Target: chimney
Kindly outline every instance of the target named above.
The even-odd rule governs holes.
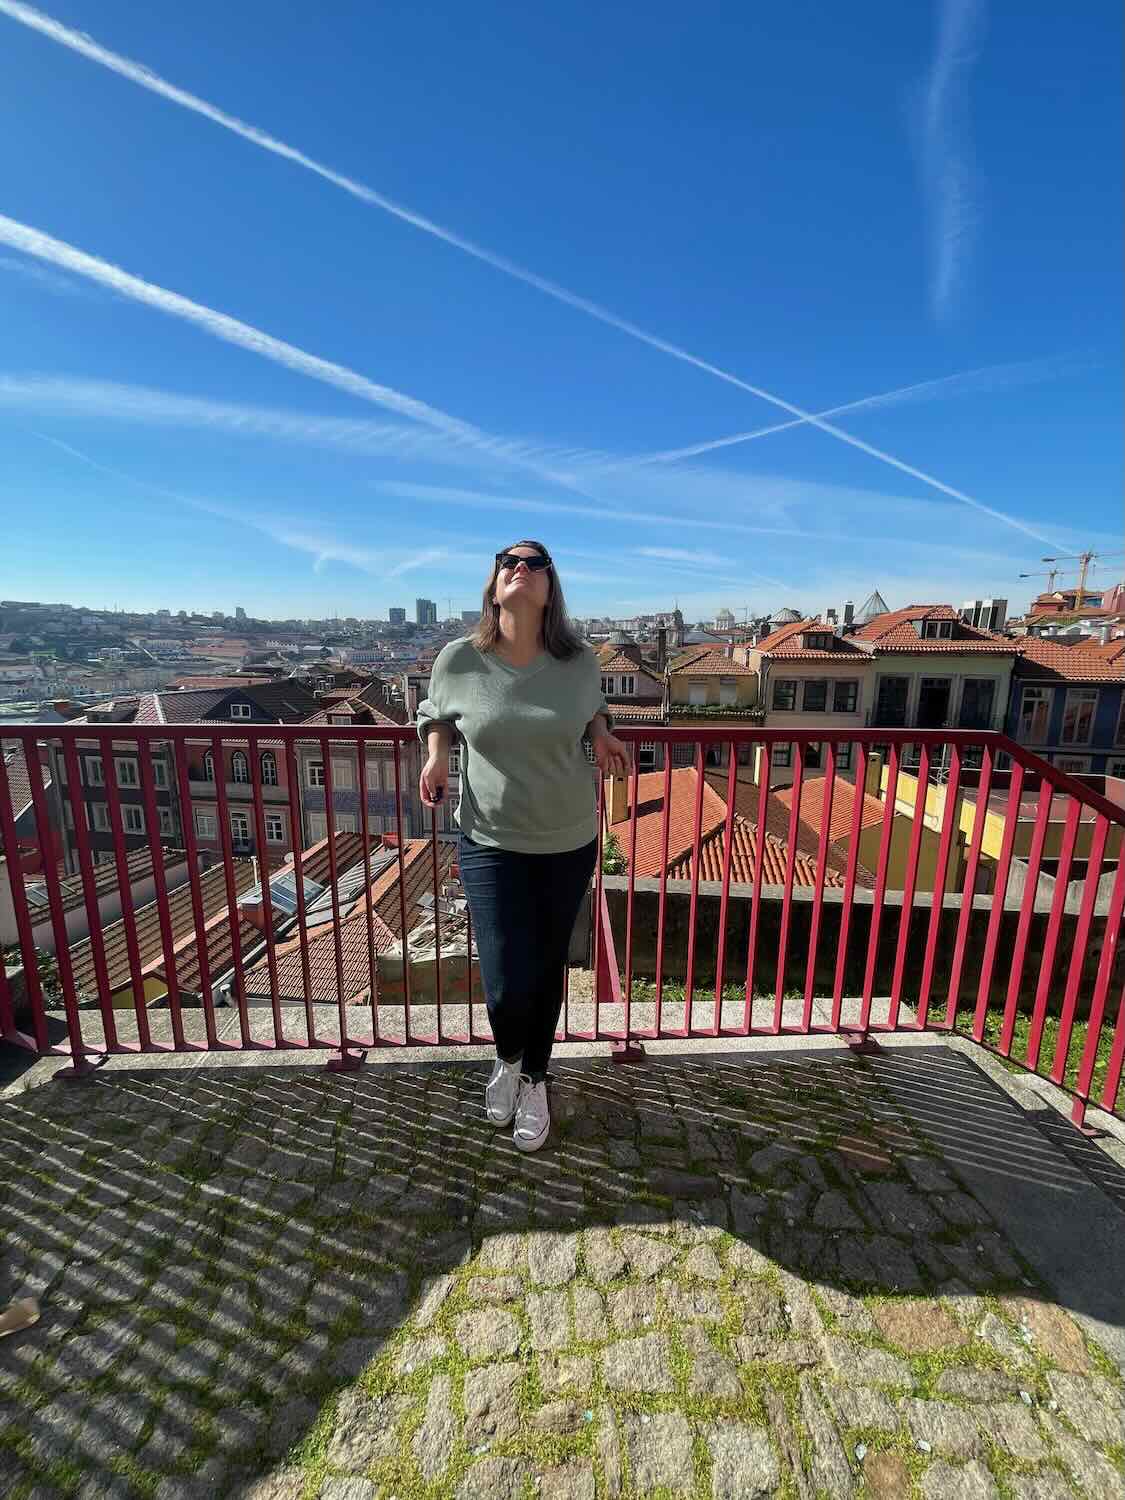
[[[865,794],[881,800],[881,776],[883,765],[882,756],[877,753],[873,752],[868,757],[867,762],[864,789]]]
[[[1102,623],[1098,629],[1098,636],[1100,644],[1104,646],[1108,644],[1112,635],[1112,626],[1107,623]]]
[[[828,608],[826,612],[826,623],[827,623],[835,627],[838,622],[837,610],[834,608]]]
[[[76,705],[69,699],[61,698],[52,701],[52,706],[55,711],[61,715],[68,716],[74,716],[78,711]]]
[[[610,775],[607,779],[605,786],[605,806],[608,823],[612,825],[626,821],[628,814],[628,782],[626,777]]]
[[[854,604],[851,600],[844,602],[843,623],[845,627],[852,625],[854,621]]]

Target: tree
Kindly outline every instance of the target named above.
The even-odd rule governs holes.
[[[602,874],[621,875],[627,873],[627,860],[614,833],[608,832],[603,840],[602,859]]]

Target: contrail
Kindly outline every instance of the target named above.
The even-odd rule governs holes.
[[[374,382],[344,366],[322,359],[236,319],[133,275],[109,263],[10,218],[0,214],[0,243],[196,326],[219,339],[466,442],[495,451],[496,441],[475,427],[422,402]]]
[[[962,491],[838,427],[825,419],[692,353],[678,345],[644,329],[604,307],[428,219],[361,182],[331,168],[252,125],[160,77],[142,64],[116,53],[20,0],[0,0],[0,13],[124,77],[130,81],[217,124],[257,146],[299,166],[366,203],[376,207],[635,340],[752,395],[935,490],[1047,544],[1056,545],[1034,529],[987,506]]]
[[[1046,378],[1058,369],[1058,360],[1042,359],[983,367],[921,382],[863,398],[820,411],[816,416],[823,419],[862,409],[908,401],[914,397],[939,393],[952,387],[961,388],[981,381],[1004,384],[1015,381]],[[678,448],[643,454],[610,467],[618,468],[673,461],[736,445],[806,425],[806,419],[795,419]]]
[[[974,51],[982,20],[982,0],[941,0],[936,50],[923,101],[921,129],[922,163],[934,239],[931,297],[933,314],[940,322],[947,322],[954,308],[975,226],[974,180],[965,95],[967,74],[976,56]]]

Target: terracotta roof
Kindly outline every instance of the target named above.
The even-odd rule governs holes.
[[[951,606],[934,604],[914,604],[881,615],[858,628],[853,634],[853,639],[867,642],[877,651],[898,651],[921,652],[1017,654],[1018,647],[1012,640],[966,624]],[[912,621],[924,619],[953,621],[953,638],[924,638],[915,630]]]
[[[692,676],[709,675],[734,676],[747,675],[756,675],[752,669],[712,648],[699,655],[687,660],[680,659],[668,669],[671,674]]]
[[[620,723],[648,723],[661,724],[664,719],[662,702],[649,704],[641,702],[637,703],[627,699],[611,699],[609,701],[613,719]]]
[[[748,820],[736,815],[732,826],[731,883],[754,883],[757,857],[757,830]],[[700,844],[700,880],[722,882],[726,842],[724,824]],[[764,885],[784,885],[787,879],[788,851],[784,841],[767,832],[762,862],[762,880]],[[815,888],[817,883],[817,861],[806,853],[798,852],[795,860],[793,879],[795,887]],[[690,852],[669,869],[669,878],[691,880],[695,851]],[[838,887],[844,885],[844,876],[828,862],[825,875],[825,885]]]
[[[838,775],[834,783],[830,816],[829,837],[832,842],[848,841],[853,823],[857,791],[854,784]],[[799,817],[819,841],[822,826],[827,779],[824,775],[808,777],[803,781]],[[862,793],[861,831],[882,823],[884,814],[884,804],[878,798]],[[774,795],[786,809],[791,809],[793,801],[793,786],[778,790]]]
[[[775,657],[826,660],[837,660],[844,656],[857,665],[869,662],[870,658],[848,638],[834,635],[833,627],[817,620],[808,619],[783,625],[751,648]],[[829,650],[805,648],[800,639],[811,632],[833,636],[833,645]]]
[[[216,690],[226,690],[238,686],[250,686],[275,680],[269,677],[255,676],[238,677],[226,676],[187,675],[175,678],[166,686],[168,691]]]
[[[649,677],[655,682],[662,687],[662,680],[659,675],[643,665],[639,664],[623,652],[619,652],[602,661],[600,665],[600,670],[603,675],[638,674]]]
[[[22,741],[5,741],[3,745],[3,760],[8,782],[9,798],[13,817],[18,817],[28,807],[32,800],[30,776]],[[51,779],[48,769],[41,765],[40,770],[42,783],[45,789],[51,786]]]
[[[372,943],[377,954],[388,950],[402,935],[402,904],[399,893],[399,863],[397,859],[340,915],[339,942],[344,980],[345,999],[350,1000],[369,993],[370,986],[367,905],[370,898]],[[338,996],[335,925],[331,920],[307,929],[307,950],[311,1001],[335,1001]],[[432,843],[427,838],[409,841],[404,847],[406,925],[408,933],[428,911],[419,904],[419,896],[433,891]],[[299,932],[274,948],[278,995],[288,999],[304,999],[305,992]],[[248,994],[270,994],[269,963],[264,956],[245,975]],[[439,885],[452,867],[455,857],[454,846],[446,841],[438,844]]]
[[[177,971],[181,987],[192,989],[178,960],[178,950],[194,940],[191,884],[186,882],[168,894],[170,926],[177,958]],[[135,911],[140,968],[151,973],[164,962],[158,905],[155,901]],[[120,920],[102,929],[110,989],[116,989],[131,981],[125,922]],[[205,923],[214,919],[217,913],[226,913],[227,894],[223,866],[216,866],[199,876],[199,886]],[[87,938],[72,946],[69,950],[78,990],[89,998],[97,998],[97,981],[92,942]],[[254,868],[251,861],[239,860],[234,862],[235,888],[241,893],[254,883]]]
[[[126,866],[130,886],[152,877],[152,848],[143,847],[126,854]],[[85,893],[81,873],[64,876],[60,881],[63,910],[69,911],[85,904]],[[99,898],[109,891],[119,889],[116,862],[93,866],[92,890]],[[184,850],[163,848],[163,864],[166,872],[188,859]]]
[[[1125,682],[1125,640],[1111,641],[1105,645],[1082,642],[1069,645],[1036,637],[1026,637],[1019,643],[1020,661],[1017,667],[1020,676],[1059,681],[1095,683]]]
[[[789,788],[768,792],[766,807],[766,831],[782,844],[788,846],[791,817],[792,792]],[[735,789],[735,812],[756,826],[759,806],[759,788],[748,768],[738,774]],[[797,853],[816,862],[819,851],[820,822],[810,823],[799,817],[797,828]],[[846,870],[847,852],[829,841],[828,868],[842,874]],[[727,788],[727,771],[707,772],[708,783],[725,799]],[[868,888],[874,887],[874,875],[860,864],[857,868],[857,885]],[[833,800],[835,808],[840,787],[844,784],[841,776],[837,781]]]

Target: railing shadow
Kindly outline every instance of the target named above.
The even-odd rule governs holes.
[[[838,1314],[837,1335],[860,1317],[859,1295],[935,1294],[958,1316],[979,1316],[979,1296],[1028,1292],[1029,1268],[1014,1257],[985,1195],[973,1197],[947,1173],[976,1150],[1054,1203],[1072,1237],[1082,1230],[1066,1217],[1074,1184],[1052,1153],[994,1121],[970,1125],[961,1068],[871,1062],[841,1054],[649,1057],[643,1064],[615,1069],[599,1059],[555,1064],[552,1146],[523,1158],[482,1117],[479,1063],[371,1066],[353,1075],[302,1066],[114,1070],[80,1085],[56,1082],[5,1098],[1,1294],[36,1294],[44,1317],[34,1328],[0,1342],[0,1400],[13,1412],[0,1444],[0,1488],[48,1484],[80,1496],[150,1494],[164,1476],[191,1478],[183,1494],[249,1494],[255,1476],[271,1472],[311,1432],[324,1405],[384,1351],[439,1280],[511,1234],[538,1230],[591,1230],[608,1262],[603,1290],[623,1271],[645,1265],[652,1297],[672,1295],[663,1278],[667,1247],[729,1231],[738,1250],[727,1257],[742,1282],[758,1284],[793,1342],[831,1343],[808,1288],[824,1293]],[[912,1124],[896,1091],[911,1090],[945,1160]]]

